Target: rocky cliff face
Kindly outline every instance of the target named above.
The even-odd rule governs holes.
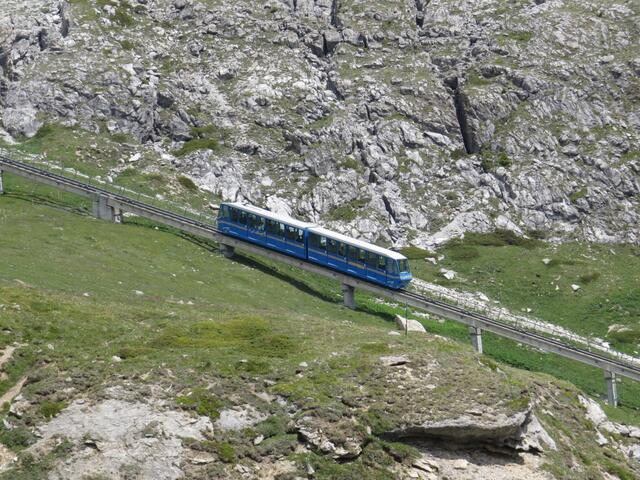
[[[210,0],[6,0],[0,13],[0,117],[5,130],[14,137],[33,136],[44,123],[60,123],[95,132],[128,133],[207,189],[228,200],[248,201],[315,221],[322,221],[350,234],[397,244],[433,245],[461,231],[506,228],[521,232],[546,230],[561,238],[638,242],[640,151],[640,6],[632,0],[515,0],[506,3],[498,0],[272,0],[267,2]],[[180,157],[171,156],[185,141],[190,153]]]

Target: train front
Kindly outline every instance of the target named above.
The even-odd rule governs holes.
[[[400,274],[400,288],[404,288],[412,281],[412,276],[408,259],[404,258],[406,259],[399,260],[398,263]]]

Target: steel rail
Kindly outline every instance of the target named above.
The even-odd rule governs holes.
[[[322,266],[253,244],[221,233],[215,226],[133,199],[129,197],[21,162],[9,158],[0,154],[0,169],[90,198],[105,197],[110,207],[123,209],[129,212],[172,227],[259,255],[268,257],[280,262],[338,280],[344,284],[418,308],[442,317],[556,354],[635,380],[640,382],[640,367],[565,343],[553,337],[548,337],[501,322],[475,312],[469,311],[457,306],[433,299],[405,290],[394,290],[332,270]]]

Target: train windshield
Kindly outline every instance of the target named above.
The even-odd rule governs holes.
[[[405,260],[399,260],[399,266],[400,272],[405,272],[409,273],[410,271],[409,263],[408,260],[404,259]]]

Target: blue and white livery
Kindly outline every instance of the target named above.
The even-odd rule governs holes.
[[[405,288],[412,278],[407,258],[399,253],[331,231],[311,223],[303,222],[262,209],[237,203],[221,203],[218,219],[218,227],[222,233],[229,235],[339,271],[346,274],[395,289]]]

